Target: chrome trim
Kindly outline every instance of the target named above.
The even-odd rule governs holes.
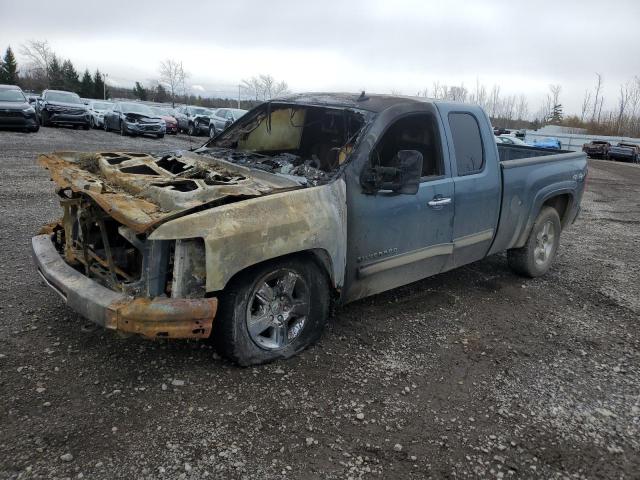
[[[454,239],[454,248],[460,248],[473,245],[479,243],[493,239],[494,232],[492,228],[487,230]]]
[[[390,269],[400,267],[412,263],[443,255],[452,255],[455,244],[449,243],[444,243],[431,246],[404,253],[369,264],[358,269],[358,277],[364,278]]]
[[[451,203],[451,198],[438,198],[430,201],[428,203],[429,206],[434,207],[447,205]]]

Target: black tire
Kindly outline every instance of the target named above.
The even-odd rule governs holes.
[[[157,134],[157,138],[160,139],[164,138],[164,134]]]
[[[126,130],[126,126],[125,128],[124,122],[120,121],[120,135],[123,136],[127,136],[128,134],[128,132]]]
[[[323,271],[312,261],[302,257],[291,257],[265,263],[241,273],[232,280],[219,299],[219,308],[214,324],[212,339],[221,354],[242,366],[254,365],[289,358],[299,353],[319,339],[329,314],[329,291],[327,278]],[[262,338],[269,342],[269,337],[249,333],[248,319],[256,305],[261,306],[264,316],[270,315],[273,324],[261,333],[266,333],[270,327],[273,331],[273,337],[278,338],[275,330],[287,332],[283,337],[285,344],[281,347],[269,347],[258,343]],[[276,311],[262,302],[256,292],[274,274],[273,301],[280,305]],[[276,280],[280,274],[294,274],[297,280],[290,294],[286,294]],[[307,305],[304,315],[296,317],[292,304]],[[287,318],[283,322],[283,313]],[[275,326],[280,319],[279,327]],[[289,338],[292,331],[294,336]],[[284,322],[287,327],[282,328]]]
[[[28,131],[31,133],[37,133],[39,131],[40,127],[41,126],[34,126],[36,127],[31,127]]]
[[[549,270],[555,258],[559,246],[561,230],[561,222],[557,211],[551,207],[543,207],[536,220],[525,244],[522,248],[512,249],[507,252],[509,266],[515,272],[521,275],[533,278],[543,275]],[[549,233],[545,233],[545,228],[549,228],[548,232],[552,232],[553,239]]]
[[[187,134],[190,136],[195,136],[195,128],[193,123],[189,123],[188,128]]]
[[[85,130],[89,130],[91,127],[91,125],[89,124],[85,124],[84,126],[83,124],[83,129]]]
[[[209,128],[209,138],[212,138],[216,136],[217,132],[215,125],[211,125]]]
[[[108,125],[106,119],[107,118],[103,119],[103,128],[105,132],[108,132],[109,130]]]
[[[42,111],[40,117],[40,122],[41,126],[50,126],[49,115],[46,111]]]
[[[95,122],[92,115],[91,117],[90,115],[90,123],[89,123],[91,128],[97,128]]]

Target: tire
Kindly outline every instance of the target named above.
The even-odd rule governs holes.
[[[217,131],[215,125],[211,125],[209,128],[209,138],[214,138],[217,133]]]
[[[194,125],[193,123],[189,123],[188,128],[187,134],[190,136],[195,136],[195,130]]]
[[[30,128],[28,131],[31,133],[36,133],[38,132],[40,128],[39,126],[37,126]]]
[[[123,136],[127,136],[128,134],[125,127],[124,122],[120,121],[120,135]]]
[[[103,128],[105,132],[109,132],[108,124],[107,123],[106,119],[104,119],[103,122]]]
[[[551,207],[543,207],[537,218],[526,242],[522,248],[512,249],[507,252],[509,266],[515,272],[521,275],[533,278],[543,275],[549,270],[555,258],[559,245],[561,230],[561,225],[559,216],[556,210]]]
[[[86,130],[90,130],[88,129],[92,128],[90,124],[85,124],[84,126],[83,124],[83,129]]]
[[[42,111],[40,117],[40,122],[41,126],[50,126],[49,115],[46,111]]]
[[[218,314],[214,323],[212,339],[221,354],[242,366],[254,365],[292,357],[302,351],[320,338],[329,313],[329,292],[327,279],[324,273],[313,261],[300,257],[291,257],[263,264],[241,273],[234,279],[220,297]],[[262,320],[250,332],[250,320],[258,318]]]
[[[91,117],[90,115],[90,128],[97,128],[92,115]]]
[[[157,138],[160,139],[164,138],[164,134],[159,134],[158,133]]]

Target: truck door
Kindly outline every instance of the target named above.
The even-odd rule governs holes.
[[[389,166],[397,152],[401,150],[418,150],[423,156],[422,175],[417,194],[400,194],[389,191],[379,191],[374,194],[364,193],[356,178],[362,171],[355,171],[347,187],[348,197],[348,245],[345,300],[350,301],[415,281],[440,272],[452,254],[452,223],[454,207],[454,188],[448,163],[441,140],[443,132],[434,109],[430,106],[433,111],[397,115],[394,121],[381,121],[380,131],[376,132],[374,124],[370,138],[375,138],[373,146],[367,150],[367,158],[361,159],[357,168],[363,169],[370,165]]]
[[[445,268],[446,270],[470,263],[485,257],[491,245],[496,232],[501,206],[501,175],[495,140],[488,117],[480,108],[466,106],[463,112],[457,104],[440,104],[438,105],[451,147],[451,166],[453,171],[455,215],[453,222],[453,234],[454,252],[450,262]]]

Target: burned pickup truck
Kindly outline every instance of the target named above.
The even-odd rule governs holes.
[[[319,338],[333,303],[343,304],[507,251],[508,263],[516,272],[533,277],[546,273],[557,252],[561,231],[576,220],[588,172],[584,152],[560,152],[526,146],[496,145],[488,116],[477,106],[405,97],[345,94],[300,94],[261,104],[194,152],[133,153],[124,151],[89,153],[63,152],[39,156],[55,182],[63,213],[61,219],[47,226],[32,241],[35,262],[42,277],[75,311],[106,328],[156,338],[212,338],[224,355],[245,366],[294,355]]]

